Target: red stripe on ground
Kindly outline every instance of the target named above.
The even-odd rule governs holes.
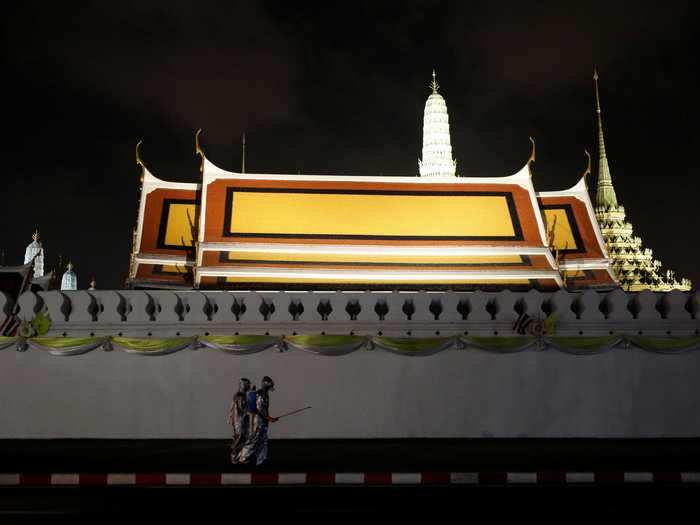
[[[537,471],[537,483],[542,484],[564,484],[566,481],[566,473],[561,471]]]
[[[79,485],[107,485],[107,474],[97,473],[79,473]]]
[[[421,475],[421,484],[450,484],[450,474],[446,472],[422,472]]]
[[[135,485],[165,485],[166,477],[165,473],[137,473],[135,476]]]
[[[251,475],[251,483],[254,485],[274,485],[278,484],[278,473],[252,472]]]
[[[307,475],[307,484],[312,485],[331,485],[335,483],[335,474],[331,473],[309,472]]]
[[[190,476],[190,485],[221,485],[221,473],[192,473]]]
[[[608,471],[606,472],[594,472],[594,478],[596,483],[624,483],[624,473],[615,471]]]
[[[503,484],[507,482],[507,472],[479,472],[478,475],[479,484]]]
[[[21,473],[19,481],[20,485],[51,485],[51,474],[33,473]]]
[[[680,472],[653,472],[653,481],[656,483],[682,483],[682,477]]]
[[[392,476],[390,472],[370,472],[365,474],[365,484],[372,485],[392,485]]]

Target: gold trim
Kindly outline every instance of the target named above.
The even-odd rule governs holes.
[[[195,153],[200,156],[200,173],[203,174],[205,156],[200,143],[200,136],[202,132],[202,128],[200,128],[196,131],[195,138]]]
[[[143,140],[139,140],[135,147],[135,159],[136,165],[140,167],[141,170],[140,175],[140,184],[143,185],[146,168],[140,154],[140,148]]]
[[[584,152],[587,157],[587,165],[583,173],[582,174],[581,178],[583,178],[586,189],[588,189],[587,177],[591,174],[591,157],[590,153],[586,150],[584,150]]]
[[[533,171],[532,164],[534,164],[536,160],[536,148],[535,141],[531,135],[529,139],[531,143],[531,152],[527,162],[529,173],[532,178],[533,175]]]

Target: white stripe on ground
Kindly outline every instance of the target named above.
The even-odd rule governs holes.
[[[50,479],[50,485],[75,485],[79,484],[79,474],[75,473],[58,473],[56,474],[51,474]]]
[[[112,473],[107,475],[107,485],[131,485],[135,484],[135,480],[136,476],[132,473]]]
[[[533,484],[537,482],[537,474],[533,472],[518,472],[510,473],[510,471],[507,475],[507,483],[524,484]]]
[[[306,473],[279,473],[278,478],[278,484],[305,484],[307,477]]]
[[[682,472],[681,474],[681,478],[682,482],[687,483],[700,483],[700,472]]]
[[[422,477],[420,473],[392,473],[391,478],[393,484],[420,484]]]
[[[566,483],[595,483],[595,477],[593,472],[566,472]]]
[[[165,481],[166,485],[190,485],[190,474],[186,473],[166,473],[165,477]]]
[[[650,472],[624,472],[624,482],[635,483],[648,483],[653,482],[653,474]]]
[[[450,479],[451,483],[460,484],[478,484],[478,472],[464,472],[462,473],[450,473]]]
[[[363,484],[365,481],[365,477],[363,473],[335,473],[335,480],[336,484]]]
[[[17,473],[13,474],[0,474],[0,485],[18,485],[20,480],[20,475]]]
[[[251,473],[223,473],[221,476],[221,485],[247,485],[251,484]]]

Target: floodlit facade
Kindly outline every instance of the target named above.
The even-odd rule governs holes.
[[[219,168],[206,157],[197,132],[196,151],[200,158],[201,182],[177,183],[161,180],[148,170],[137,147],[137,162],[142,172],[142,190],[128,284],[136,288],[373,290],[545,290],[593,288],[614,289],[617,285],[585,181],[591,164],[575,186],[563,191],[537,193],[533,185],[534,141],[532,156],[516,174],[500,177],[455,177],[446,105],[434,75],[424,117],[423,152],[419,177],[377,177],[236,173]]]

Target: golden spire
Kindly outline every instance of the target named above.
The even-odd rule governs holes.
[[[32,235],[32,238],[33,240],[38,242],[40,237],[38,227]]]
[[[594,73],[593,77],[595,85],[596,101],[596,109],[598,125],[598,135],[599,157],[598,176],[596,198],[596,206],[602,208],[617,207],[617,200],[611,177],[609,166],[607,158],[604,140],[600,102],[597,68],[594,68]]]
[[[432,90],[433,94],[437,94],[440,86],[436,80],[436,74],[434,69],[433,68],[432,75],[432,80],[429,86]]]
[[[599,77],[597,73],[597,70],[594,66],[594,73],[593,77],[595,86],[596,102],[596,110],[598,122],[599,142],[600,154],[604,156],[605,154],[605,148],[603,136],[602,125],[602,119],[601,112],[599,91],[598,82]]]

